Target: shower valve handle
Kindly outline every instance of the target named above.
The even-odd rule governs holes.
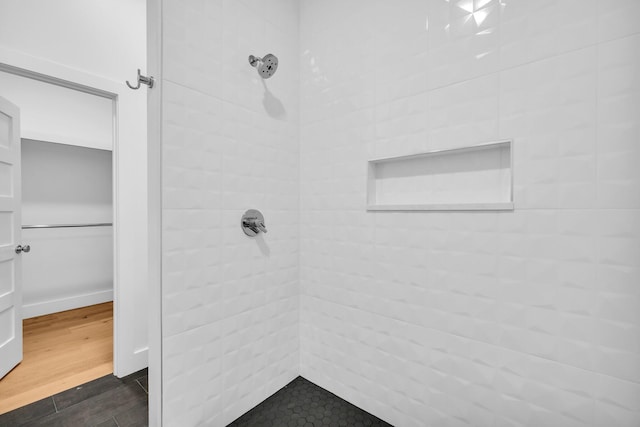
[[[255,236],[261,232],[267,233],[267,228],[266,228],[263,215],[258,210],[252,209],[245,212],[241,219],[241,226],[245,234],[249,236]]]
[[[256,224],[255,224],[258,229],[264,233],[266,233],[268,232],[263,222],[256,222]]]
[[[260,231],[267,233],[267,230],[265,226],[263,221],[262,221],[257,218],[252,217],[248,217],[243,220],[243,224],[244,226],[249,228],[254,232],[257,234]]]

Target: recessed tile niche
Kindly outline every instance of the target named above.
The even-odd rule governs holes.
[[[509,140],[399,157],[372,160],[368,162],[368,211],[448,210],[513,210],[512,174],[512,141]]]

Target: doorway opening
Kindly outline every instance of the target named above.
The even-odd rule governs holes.
[[[112,373],[113,369],[113,302],[108,302],[51,314],[24,319],[23,324],[23,361],[0,381],[0,415]]]
[[[20,142],[9,178],[13,187],[12,192],[18,205],[10,215],[16,229],[12,234],[22,250],[16,252],[19,259],[11,276],[14,305],[12,323],[22,323],[22,361],[0,380],[0,413],[4,413],[111,373],[114,366],[114,290],[117,266],[114,250],[116,246],[115,217],[117,198],[115,182],[117,172],[114,153],[117,145],[117,104],[115,95],[95,92],[74,83],[7,66],[0,68],[0,88],[9,101],[15,104],[24,120],[19,121]]]
[[[16,365],[4,362],[3,341],[8,337],[19,337],[22,351],[22,335],[2,326],[10,323],[22,327],[22,319],[49,315],[112,301],[112,376],[123,379],[147,367],[148,350],[147,177],[146,91],[131,91],[124,82],[134,78],[137,67],[146,70],[146,0],[118,0],[104,4],[74,0],[53,3],[10,0],[0,5],[0,72],[11,82],[0,85],[0,96],[22,109],[19,139],[28,140],[35,146],[83,151],[79,157],[111,153],[112,206],[105,210],[101,200],[94,200],[92,215],[70,216],[81,211],[72,208],[69,216],[26,217],[15,220],[15,209],[2,199],[7,186],[0,158],[0,262],[5,258],[11,266],[11,275],[21,275],[24,266],[27,283],[32,272],[29,265],[61,258],[68,252],[81,262],[65,270],[81,276],[90,259],[100,258],[104,269],[91,276],[113,284],[111,291],[97,283],[90,289],[76,295],[56,293],[57,298],[49,298],[52,307],[46,309],[45,299],[32,300],[28,294],[20,295],[18,305],[11,278],[0,283],[0,376],[7,372],[1,365]],[[79,228],[21,229],[23,225],[47,225],[100,224],[96,226]],[[34,236],[60,237],[69,236],[54,246]],[[16,80],[28,81],[35,89],[17,90]],[[30,252],[15,253],[15,247],[29,245],[33,241]],[[75,178],[75,183],[88,184],[86,174]],[[11,226],[7,234],[2,227],[2,219]],[[5,308],[19,306],[19,316]],[[37,260],[45,248],[49,253],[44,260]],[[12,167],[11,159],[21,156],[11,154],[5,165]],[[22,205],[24,215],[36,212]],[[82,245],[93,238],[94,244]],[[0,265],[0,279],[5,274]],[[112,249],[106,249],[110,240]]]

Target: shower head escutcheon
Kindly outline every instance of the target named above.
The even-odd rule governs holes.
[[[262,58],[250,55],[248,59],[251,66],[255,67],[257,69],[258,73],[263,79],[267,79],[271,77],[276,71],[278,67],[278,59],[275,55],[271,54],[267,54]]]

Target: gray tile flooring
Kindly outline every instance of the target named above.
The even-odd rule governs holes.
[[[109,375],[63,392],[5,414],[0,415],[0,427],[94,427],[148,427],[147,369],[145,369],[122,379]],[[286,386],[229,425],[229,427],[394,427],[362,410],[299,376]]]
[[[299,376],[286,386],[229,425],[228,427],[360,427],[366,426],[377,427],[394,427],[389,424],[370,414]]]
[[[112,375],[103,377],[7,413],[0,415],[0,427],[29,427],[33,426],[60,427],[108,426],[123,427],[147,427],[148,420],[147,369],[120,379]]]

